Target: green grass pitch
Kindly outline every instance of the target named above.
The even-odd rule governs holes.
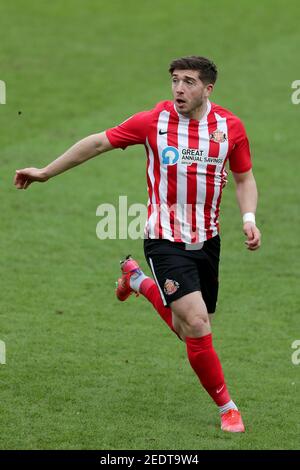
[[[5,341],[7,352],[6,365],[0,365],[0,389],[1,449],[299,449],[299,408],[300,366],[292,363],[292,342],[300,338],[298,293],[299,289],[299,132],[300,105],[291,104],[291,82],[300,79],[298,1],[288,1],[159,1],[53,1],[17,0],[0,4],[0,79],[6,82],[6,105],[0,105],[1,149],[0,340]],[[221,359],[230,392],[242,411],[247,431],[244,435],[230,435],[220,432],[218,410],[201,388],[187,361],[185,348],[167,328],[146,300],[131,298],[124,304],[118,303],[114,295],[114,284],[119,272],[119,259],[130,252],[145,266],[141,240],[99,240],[96,236],[96,207],[103,202],[117,204],[119,195],[127,195],[130,203],[146,203],[145,157],[142,146],[110,152],[42,185],[35,184],[27,191],[16,191],[11,183],[15,169],[27,166],[44,166],[82,137],[117,124],[130,115],[171,97],[168,64],[173,58],[189,54],[207,55],[217,63],[220,73],[212,100],[232,110],[244,121],[249,135],[260,198],[257,221],[263,235],[262,249],[250,254],[243,246],[244,239],[232,179],[224,192],[221,221],[222,239],[221,283],[217,314],[214,323],[214,342]]]

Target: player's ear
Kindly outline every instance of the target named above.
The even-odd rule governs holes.
[[[206,85],[206,97],[209,97],[212,92],[213,92],[214,86],[213,84],[210,84]]]

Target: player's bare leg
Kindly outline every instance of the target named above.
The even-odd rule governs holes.
[[[177,330],[179,330],[183,338],[190,337],[200,337],[211,333],[211,328],[207,310],[200,291],[198,291],[186,295],[175,301],[171,304],[173,323]]]

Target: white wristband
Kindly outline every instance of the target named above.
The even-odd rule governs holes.
[[[247,222],[251,222],[255,224],[256,224],[255,218],[255,214],[251,212],[246,212],[248,213],[243,214],[243,223],[245,224]]]

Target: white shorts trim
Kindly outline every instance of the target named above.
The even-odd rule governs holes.
[[[157,279],[154,268],[153,263],[151,258],[149,256],[149,260],[153,276],[154,276],[155,281],[157,285],[163,302],[164,306],[167,306],[167,303],[164,296]]]

